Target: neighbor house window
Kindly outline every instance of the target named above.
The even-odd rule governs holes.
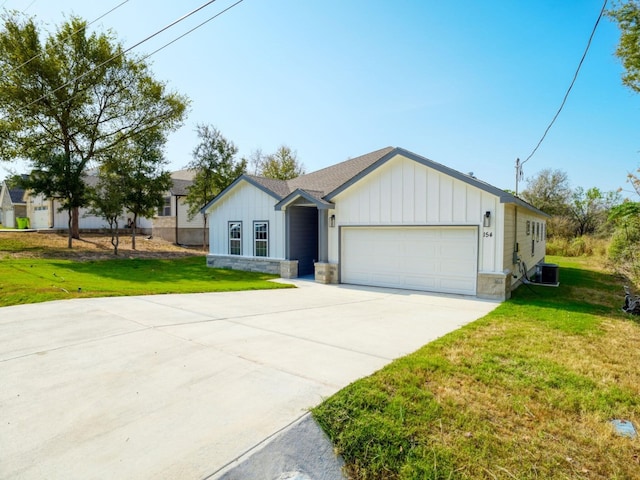
[[[229,255],[242,255],[242,222],[229,222]]]
[[[171,216],[171,198],[169,195],[168,197],[164,197],[163,202],[163,206],[161,206],[158,210],[158,216]]]
[[[257,257],[268,257],[268,222],[264,221],[255,221],[253,225],[254,225],[254,255]]]
[[[526,223],[526,234],[527,236],[530,235],[531,225],[531,221],[527,220]]]

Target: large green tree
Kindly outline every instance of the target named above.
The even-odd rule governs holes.
[[[567,173],[561,170],[543,169],[533,177],[527,179],[527,187],[521,194],[522,198],[537,208],[552,216],[567,214],[568,204],[572,193],[570,187]]]
[[[640,92],[640,2],[633,0],[629,0],[624,2],[616,2],[613,8],[609,10],[608,15],[617,22],[621,34],[620,41],[616,50],[616,54],[622,62],[625,71],[622,78],[623,84],[630,88],[636,92]]]
[[[33,162],[45,184],[47,175],[56,175],[61,170],[66,172],[66,182],[82,182],[83,175],[92,164],[98,164],[110,156],[121,143],[149,129],[170,132],[182,124],[188,103],[185,97],[167,90],[166,85],[154,79],[148,65],[140,58],[125,52],[122,45],[111,32],[101,33],[89,32],[86,21],[73,16],[51,33],[43,32],[33,18],[26,18],[13,14],[4,14],[0,33],[0,160],[22,159]],[[84,187],[77,185],[69,189],[75,196],[66,202],[71,208],[70,238],[78,238],[78,208],[86,205],[86,198],[78,194]],[[37,192],[63,197],[68,192],[39,188],[43,183],[39,181],[28,186]]]
[[[70,233],[72,229],[73,212],[77,212],[79,208],[87,204],[88,200],[88,189],[85,181],[84,166],[80,156],[57,149],[51,153],[35,156],[31,158],[32,172],[28,177],[22,179],[21,186],[43,195],[48,198],[57,198],[60,202],[60,210],[66,210],[68,214],[68,228]],[[68,247],[72,246],[71,232],[68,239]]]
[[[305,166],[297,159],[297,152],[293,151],[287,145],[281,145],[273,154],[263,155],[259,149],[255,151],[250,158],[257,175],[269,178],[283,180],[289,180],[297,177],[305,173]]]
[[[596,233],[606,222],[612,208],[621,203],[621,198],[618,192],[603,192],[595,186],[586,190],[582,187],[578,187],[573,191],[569,207],[570,214],[575,224],[575,232],[577,236]]]
[[[186,168],[194,172],[193,184],[189,187],[187,196],[185,200],[188,206],[188,218],[193,219],[205,205],[233,182],[238,177],[247,171],[247,163],[246,159],[236,160],[237,148],[232,141],[227,140],[218,129],[212,126],[200,124],[196,129],[200,141],[191,154],[193,158]],[[207,227],[206,216],[203,212],[203,249],[206,248],[206,231]]]

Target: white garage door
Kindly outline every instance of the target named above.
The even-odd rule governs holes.
[[[477,229],[472,227],[342,227],[341,262],[341,279],[342,283],[472,295],[476,295],[477,264],[478,250]]]
[[[33,213],[31,228],[49,228],[49,211],[48,206],[40,206],[35,209]]]

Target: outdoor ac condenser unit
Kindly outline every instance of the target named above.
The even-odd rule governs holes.
[[[554,285],[559,284],[559,266],[556,264],[543,263],[538,265],[537,274],[538,282],[542,284],[549,285]]]

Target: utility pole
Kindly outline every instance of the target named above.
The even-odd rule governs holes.
[[[523,173],[522,169],[522,165],[519,158],[517,158],[515,167],[516,171],[515,184],[515,195],[518,196],[519,192],[519,182],[522,177]]]

